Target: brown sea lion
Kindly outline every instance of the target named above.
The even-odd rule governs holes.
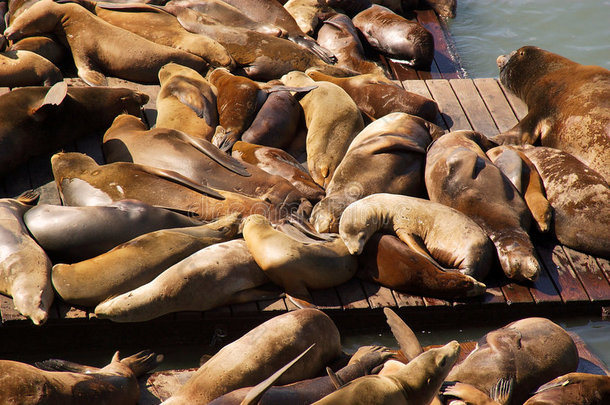
[[[512,405],[523,404],[530,394],[542,384],[556,377],[576,370],[579,358],[576,346],[567,332],[556,324],[545,318],[525,318],[488,333],[477,344],[477,348],[469,354],[465,360],[455,366],[447,377],[447,381],[457,381],[471,385],[484,392],[490,392],[500,379],[514,379],[513,396],[503,405]]]
[[[381,193],[368,196],[349,205],[341,217],[339,228],[340,234],[352,254],[361,254],[368,239],[376,232],[383,229],[394,233],[411,248],[422,255],[424,259],[429,260],[441,267],[445,266],[480,280],[484,278],[490,269],[493,256],[493,245],[481,227],[462,213],[445,205],[413,197]]]
[[[118,114],[125,112],[135,115],[140,115],[140,106],[148,102],[148,96],[143,93],[117,88],[89,88],[67,87],[63,81],[51,87],[32,87],[16,89],[0,97],[0,151],[0,175],[4,174],[25,162],[31,157],[54,151],[82,136],[104,131]]]
[[[284,374],[278,381],[279,386],[316,376],[324,366],[340,355],[341,349],[339,332],[330,318],[321,311],[314,309],[299,309],[275,317],[252,330],[234,342],[226,346],[200,367],[198,371],[179,390],[176,394],[163,403],[167,405],[184,404],[206,404],[218,397],[236,389],[256,385],[306,348],[315,342],[315,345],[303,359]]]
[[[99,86],[107,83],[104,73],[128,80],[147,83],[158,83],[157,73],[162,66],[171,61],[190,67],[198,71],[206,71],[209,65],[201,58],[190,53],[166,46],[157,44],[129,31],[109,24],[77,4],[71,3],[61,4],[48,0],[41,0],[30,7],[18,17],[4,33],[9,40],[17,40],[29,36],[52,33],[61,41],[69,46],[80,78],[90,85]]]
[[[425,174],[426,186],[430,200],[441,203],[456,209],[470,217],[483,228],[495,245],[502,269],[508,278],[520,281],[534,281],[540,272],[541,267],[528,233],[531,222],[531,215],[525,203],[513,185],[487,157],[481,147],[488,148],[489,142],[482,134],[471,131],[456,131],[441,137],[430,146],[427,155]]]
[[[27,37],[15,42],[10,47],[9,45],[8,50],[13,51],[24,50],[33,52],[45,58],[55,65],[58,66],[64,60],[66,53],[66,49],[54,39],[52,35],[45,36],[41,36]]]
[[[16,309],[22,314],[30,318],[34,324],[39,325],[44,323],[48,317],[48,312],[54,297],[50,276],[51,262],[45,252],[31,237],[23,221],[23,216],[31,207],[33,195],[25,195],[17,199],[0,199],[0,243],[2,247],[0,251],[0,293],[11,296]]]
[[[56,262],[60,261],[70,263],[90,258],[106,252],[116,246],[140,235],[162,229],[184,227],[199,225],[199,221],[194,218],[134,200],[123,200],[112,204],[101,206],[77,207],[40,204],[25,213],[24,221],[29,231],[34,238]]]
[[[45,58],[35,53],[28,51],[9,51],[0,53],[0,87],[14,87],[39,85],[50,86],[63,79],[61,72],[55,65]]]
[[[314,207],[310,220],[319,232],[338,232],[339,220],[344,209],[353,202],[368,195],[379,193],[401,194],[424,198],[426,195],[423,175],[425,166],[426,150],[433,137],[437,137],[444,133],[442,129],[424,119],[403,113],[391,113],[371,123],[354,138],[326,188],[326,197]]]
[[[374,4],[356,15],[352,20],[354,24],[373,48],[393,59],[409,65],[414,68],[421,69],[429,69],[434,57],[434,42],[432,34],[416,21],[410,21],[382,6]]]
[[[165,64],[159,71],[159,79],[161,86],[156,102],[157,110],[156,127],[172,129],[181,131],[191,136],[211,141],[218,122],[218,113],[216,103],[216,95],[209,82],[193,69],[173,63]]]
[[[525,46],[510,54],[498,57],[499,75],[502,84],[514,93],[528,105],[528,113],[514,128],[492,138],[497,142],[502,143],[520,144],[524,143],[533,144],[537,142],[544,146],[560,149],[573,155],[599,173],[610,183],[610,71],[602,67],[582,65],[556,54],[533,46]]]
[[[284,7],[297,23],[302,32],[308,35],[313,35],[317,30],[317,28],[320,22],[320,16],[333,11],[331,8],[323,4],[317,0],[289,0],[284,5]],[[319,43],[319,35],[316,39],[319,45],[327,49],[334,54],[334,52]]]
[[[524,405],[541,405],[564,404],[595,405],[601,405],[610,403],[610,376],[589,374],[585,373],[569,373],[552,380],[538,388],[532,397],[527,400]]]
[[[90,367],[60,360],[50,360],[39,363],[38,366],[49,370],[48,371],[23,363],[5,360],[0,360],[0,370],[2,385],[0,392],[0,402],[7,404],[54,404],[77,405],[97,404],[136,405],[141,392],[136,378],[157,367],[163,357],[147,351],[144,351],[120,360],[119,351],[115,353],[110,363],[102,368]],[[68,371],[55,371],[59,369]]]
[[[335,404],[367,405],[371,404],[396,405],[428,405],[435,397],[440,386],[458,358],[460,347],[458,341],[453,341],[440,348],[431,349],[421,354],[396,372],[385,376],[371,375],[359,378],[345,385],[335,392],[314,403],[318,405]]]
[[[313,69],[309,69],[306,74],[316,81],[326,81],[334,83],[344,89],[356,103],[362,112],[371,117],[378,119],[393,112],[402,112],[418,116],[431,122],[435,121],[438,111],[438,107],[435,101],[423,96],[409,92],[387,79],[372,75],[359,75],[347,78],[340,78],[327,75]]]
[[[610,258],[610,238],[601,235],[610,235],[610,188],[601,175],[588,167],[572,155],[554,148],[542,147],[523,146],[519,148],[535,166],[542,179],[548,200],[554,211],[552,222],[552,228],[558,240],[563,244],[572,248],[598,256]]]
[[[304,73],[295,71],[282,77],[281,81],[287,86],[309,86],[315,83],[318,87],[304,96],[300,101],[304,111],[306,124],[308,132],[306,141],[308,170],[315,182],[324,187],[328,185],[336,168],[339,164],[353,139],[364,127],[362,116],[356,105],[349,95],[337,85],[327,82],[315,82]]]

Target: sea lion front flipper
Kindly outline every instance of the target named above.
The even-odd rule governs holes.
[[[500,404],[506,404],[510,402],[514,388],[514,378],[510,377],[508,378],[503,378],[499,379],[497,383],[491,388],[490,392],[490,396],[492,399]]]
[[[391,329],[392,333],[397,341],[402,352],[409,361],[416,357],[424,351],[419,341],[411,329],[394,311],[387,307],[383,309],[387,322]]]
[[[50,87],[41,103],[37,106],[29,111],[29,114],[37,121],[43,121],[48,112],[56,108],[61,105],[67,96],[67,83],[63,81],[57,83]]]
[[[535,221],[537,227],[539,231],[544,233],[549,231],[553,213],[553,209],[546,197],[546,193],[544,185],[537,169],[530,160],[523,152],[519,151],[519,154],[525,164],[524,170],[527,174],[525,180],[524,199]]]
[[[92,373],[97,372],[101,369],[94,367],[92,367],[64,360],[58,359],[51,359],[43,361],[33,363],[36,367],[42,370],[49,371],[63,371],[79,373]]]
[[[336,390],[340,389],[341,387],[345,385],[345,383],[330,367],[326,367],[326,372],[330,379]]]
[[[287,36],[289,40],[305,48],[317,56],[322,60],[328,64],[334,64],[338,61],[335,55],[327,49],[321,46],[311,38],[308,38],[300,35],[298,36]]]
[[[442,266],[431,256],[426,247],[420,237],[409,232],[407,232],[401,229],[396,229],[395,231],[397,236],[401,240],[406,244],[414,251],[419,254],[424,258],[429,261],[441,271],[446,271],[446,269]]]
[[[509,130],[489,138],[494,142],[498,144],[514,144],[518,145],[523,144],[533,144],[542,136],[546,135],[550,129],[550,126],[547,120],[539,121],[536,112],[530,111],[522,120]]]
[[[107,86],[108,84],[107,78],[104,74],[90,66],[82,63],[76,63],[75,59],[75,63],[78,69],[77,75],[87,84],[94,87],[99,86]]]
[[[211,143],[205,140],[192,137],[186,134],[182,133],[182,139],[213,160],[217,163],[229,170],[244,177],[250,177],[251,175],[240,161],[225,153]]]
[[[27,205],[35,205],[36,201],[39,199],[41,194],[39,190],[35,189],[31,189],[26,191],[25,191],[16,198],[20,203]]]
[[[217,126],[214,134],[212,138],[212,144],[218,147],[221,151],[225,152],[229,152],[232,148],[234,144],[239,140],[234,136],[232,130],[227,131],[225,128],[219,125]]]
[[[161,169],[143,165],[138,165],[139,169],[145,172],[165,179],[192,189],[196,191],[221,200],[226,198],[212,188],[195,183],[192,180],[181,174],[171,170]]]
[[[310,350],[315,346],[315,342],[299,355],[280,369],[278,370],[269,377],[251,389],[246,396],[239,405],[253,405],[257,404],[266,391],[290,368],[297,362]]]

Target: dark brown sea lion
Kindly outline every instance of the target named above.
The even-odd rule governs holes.
[[[567,332],[559,326],[545,318],[527,318],[509,324],[487,334],[478,342],[477,347],[465,360],[454,367],[447,377],[447,381],[457,381],[471,385],[484,392],[490,392],[500,379],[514,379],[513,396],[503,405],[512,405],[523,404],[530,394],[542,384],[556,377],[576,370],[579,358],[576,346]]]
[[[432,34],[416,21],[410,21],[386,8],[375,4],[353,17],[353,22],[373,48],[391,58],[419,69],[429,69],[434,56],[434,42]]]
[[[514,128],[493,138],[500,143],[532,144],[538,141],[541,145],[560,149],[573,155],[599,173],[610,183],[610,70],[597,66],[584,66],[554,53],[532,46],[525,46],[510,54],[497,57],[501,82],[528,105],[528,113]]]
[[[323,367],[340,355],[341,349],[339,332],[330,318],[321,311],[314,309],[299,309],[275,317],[257,327],[236,341],[226,346],[200,367],[191,379],[181,387],[177,393],[166,401],[165,405],[186,404],[206,404],[218,397],[236,389],[256,385],[312,344],[316,344],[303,359],[284,374],[278,382],[279,386],[316,376]]]
[[[430,147],[427,154],[425,174],[426,187],[430,199],[454,208],[464,213],[474,220],[483,228],[495,245],[502,269],[508,278],[520,281],[535,280],[540,271],[541,267],[528,233],[531,222],[531,215],[524,201],[513,185],[487,157],[481,147],[488,148],[489,142],[483,135],[472,131],[456,131],[438,138]]]
[[[330,76],[310,68],[306,74],[316,81],[326,81],[334,83],[344,89],[356,103],[362,112],[371,117],[377,119],[394,112],[402,112],[418,116],[431,122],[435,121],[438,110],[437,102],[428,98],[408,91],[383,77],[368,74],[344,78]]]
[[[67,87],[63,81],[51,87],[32,87],[16,89],[0,97],[0,151],[0,175],[4,174],[25,162],[31,157],[54,151],[82,136],[104,131],[118,114],[124,112],[140,116],[140,106],[148,102],[148,95],[131,90],[116,88],[89,88]]]
[[[71,3],[61,4],[48,0],[41,0],[28,9],[18,17],[4,33],[9,40],[18,40],[25,37],[51,33],[70,48],[80,78],[90,85],[104,85],[107,81],[104,73],[128,80],[139,82],[152,83],[158,82],[157,73],[162,66],[171,61],[190,67],[198,71],[206,71],[209,65],[201,58],[190,53],[166,46],[157,44],[129,31],[109,24],[77,4]]]
[[[353,202],[368,195],[379,193],[387,193],[425,197],[424,172],[427,148],[433,137],[437,137],[444,133],[442,129],[424,119],[403,113],[391,113],[371,123],[354,138],[326,189],[326,196],[313,209],[310,221],[316,228],[318,232],[338,232],[339,220],[344,209]]]
[[[554,379],[538,388],[532,397],[527,400],[524,405],[542,405],[565,404],[594,405],[602,405],[610,403],[610,376],[581,373],[570,373]]]
[[[61,72],[55,65],[45,58],[35,53],[28,51],[9,51],[0,53],[0,87],[11,87],[32,86],[39,85],[50,86],[63,79]]]
[[[8,49],[12,51],[25,50],[33,52],[45,58],[57,66],[64,60],[66,53],[65,47],[58,43],[50,34],[46,36],[37,36],[24,38],[12,44]]]
[[[144,351],[120,360],[117,351],[109,364],[101,369],[77,364],[60,360],[49,360],[38,364],[50,371],[48,371],[23,363],[5,360],[0,360],[0,373],[2,377],[2,390],[0,390],[0,402],[7,404],[55,404],[76,405],[99,404],[133,405],[137,403],[140,393],[137,377],[153,369],[160,363],[162,356],[157,356],[153,353]],[[58,369],[66,369],[71,371],[54,371]]]

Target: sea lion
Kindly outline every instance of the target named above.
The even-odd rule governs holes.
[[[531,215],[524,201],[513,185],[487,157],[482,148],[488,149],[489,142],[482,134],[472,131],[456,131],[441,137],[430,146],[427,155],[425,174],[426,186],[430,200],[444,204],[460,211],[471,218],[483,228],[495,245],[502,270],[508,278],[520,281],[534,281],[540,272],[541,267],[528,233],[531,222]]]
[[[17,89],[0,96],[0,147],[0,175],[6,174],[19,165],[24,163],[31,157],[55,151],[84,135],[89,135],[106,130],[112,121],[119,113],[126,112],[133,115],[140,115],[140,106],[148,102],[148,95],[128,89],[114,88],[104,88],[68,87],[64,82],[60,82],[51,87],[30,87]]]
[[[32,207],[33,195],[28,194],[16,199],[0,199],[0,243],[2,247],[0,251],[0,293],[11,296],[16,309],[22,314],[30,318],[35,325],[41,325],[47,320],[49,309],[53,301],[54,297],[50,276],[51,262],[45,252],[31,237],[23,221],[23,214]]]
[[[458,358],[460,347],[458,341],[453,341],[440,348],[431,349],[421,354],[396,372],[385,376],[371,375],[359,378],[347,384],[335,392],[314,403],[318,405],[331,404],[347,404],[358,405],[362,404],[427,405],[433,400],[440,386]]]
[[[286,152],[280,149],[239,141],[234,144],[232,151],[232,156],[240,161],[252,164],[272,174],[280,176],[286,179],[308,199],[312,202],[316,202],[323,198],[325,194],[325,190],[313,180],[307,171],[296,159]]]
[[[573,155],[599,173],[610,183],[610,71],[602,67],[582,65],[554,53],[532,46],[525,46],[507,55],[501,55],[497,61],[500,71],[499,77],[502,84],[524,101],[528,107],[528,113],[515,127],[492,138],[497,142],[502,143],[520,144],[524,143],[533,144],[537,142],[544,146],[560,149]]]
[[[576,346],[567,332],[556,324],[545,318],[525,318],[488,333],[477,344],[477,348],[468,355],[466,359],[454,367],[447,377],[447,381],[457,381],[471,385],[484,392],[490,392],[500,379],[514,379],[513,396],[503,405],[512,405],[523,404],[530,394],[542,384],[556,377],[576,370],[579,358]]]
[[[342,239],[337,236],[329,240],[315,240],[305,237],[297,239],[273,228],[268,220],[259,214],[246,217],[243,223],[243,235],[248,248],[257,264],[274,283],[282,287],[290,297],[312,303],[312,298],[308,289],[320,289],[334,287],[351,279],[357,269],[357,261],[349,252]]]
[[[441,392],[444,399],[447,405],[461,405],[465,404],[482,405],[501,405],[507,403],[510,399],[514,385],[514,380],[510,380],[500,379],[496,385],[492,389],[489,395],[483,392],[471,385],[458,382],[449,382],[443,385]]]
[[[5,360],[0,360],[0,373],[2,377],[2,389],[0,393],[0,402],[7,404],[11,403],[28,404],[55,404],[76,405],[99,404],[136,405],[141,392],[136,378],[155,368],[160,362],[163,357],[148,351],[144,351],[120,360],[119,351],[115,353],[110,363],[102,368],[90,367],[60,360],[49,360],[39,363],[45,370],[23,363]],[[69,371],[55,371],[59,369]]]
[[[79,75],[88,85],[99,86],[107,84],[104,73],[128,80],[147,83],[158,83],[157,73],[162,66],[171,61],[190,67],[198,71],[206,71],[209,64],[201,58],[190,53],[166,46],[157,44],[127,30],[111,25],[75,3],[58,4],[50,0],[41,0],[30,7],[17,18],[5,32],[5,36],[10,40],[16,40],[29,36],[52,33],[70,48]],[[126,53],[125,49],[133,50]]]
[[[432,142],[431,132],[436,137],[445,132],[435,125],[418,117],[403,113],[391,113],[373,122],[366,127],[354,138],[326,188],[326,196],[314,207],[310,220],[318,232],[338,232],[339,222],[342,213],[349,204],[368,195],[379,193],[401,194],[424,198],[426,195],[423,175],[425,166],[427,146]]]
[[[361,254],[368,239],[376,232],[382,229],[393,232],[404,242],[421,255],[439,266],[443,265],[479,280],[483,279],[489,271],[493,256],[493,245],[481,227],[461,212],[441,204],[413,197],[381,193],[368,196],[349,205],[341,217],[339,227],[340,234],[352,254]]]
[[[563,404],[596,405],[601,405],[610,403],[610,376],[589,374],[585,373],[569,373],[552,380],[538,388],[532,397],[527,400],[524,405],[540,405]]]
[[[313,35],[317,30],[317,28],[320,22],[319,16],[333,11],[331,8],[321,3],[317,0],[289,0],[284,5],[284,7],[288,13],[292,16],[303,33],[307,35]],[[319,37],[316,37],[317,41],[319,45],[327,49],[336,56],[333,51],[327,48],[319,42]]]
[[[417,69],[429,70],[434,56],[434,40],[432,34],[416,21],[410,21],[382,6],[375,4],[356,15],[352,20],[355,26],[363,35],[369,44],[376,50],[393,59]]]
[[[60,70],[52,63],[45,58],[35,53],[28,51],[9,51],[0,53],[0,87],[14,87],[40,85],[50,86],[59,81],[63,80]]]
[[[610,258],[610,238],[600,235],[610,235],[610,188],[601,175],[588,167],[572,155],[554,148],[525,146],[516,147],[526,155],[536,168],[542,179],[548,200],[553,209],[552,228],[558,240],[563,244],[572,248],[597,256]]]
[[[66,49],[54,39],[52,35],[48,35],[46,36],[37,36],[24,38],[14,43],[6,49],[12,51],[24,50],[33,52],[45,58],[58,67],[63,62],[66,53]]]
[[[33,237],[55,261],[59,261],[71,263],[90,258],[106,252],[111,249],[140,235],[162,229],[184,227],[200,225],[199,221],[194,218],[134,200],[124,200],[102,206],[65,206],[40,204],[25,213],[24,222]]]
[[[275,317],[263,323],[232,343],[224,347],[204,364],[198,370],[173,396],[163,403],[164,405],[187,404],[205,404],[222,395],[239,388],[256,385],[310,345],[316,343],[303,360],[296,364],[278,380],[277,385],[283,385],[316,376],[326,364],[338,357],[341,352],[341,348],[339,332],[330,318],[321,311],[314,309],[299,309]]]
[[[364,123],[358,107],[347,93],[337,85],[327,82],[315,82],[304,73],[295,71],[282,77],[281,81],[287,86],[308,86],[314,84],[318,86],[303,97],[300,101],[304,111],[307,130],[307,163],[309,172],[316,183],[323,187],[328,185],[336,169],[353,139],[364,127]]]

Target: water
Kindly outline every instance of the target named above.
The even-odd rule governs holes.
[[[495,61],[498,55],[508,53],[525,45],[534,45],[561,55],[582,64],[593,64],[610,69],[610,0],[498,0],[491,2],[487,0],[458,0],[457,17],[453,20],[449,20],[448,24],[463,66],[471,78],[488,77],[498,77],[498,69]]]

